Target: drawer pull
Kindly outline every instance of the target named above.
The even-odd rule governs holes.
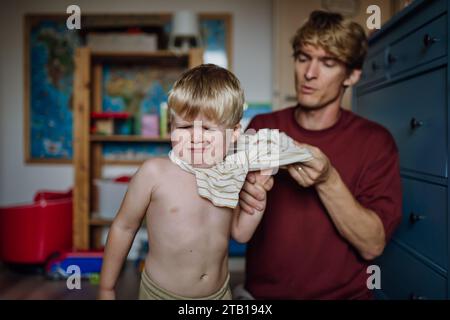
[[[423,121],[420,121],[415,118],[412,118],[410,121],[410,126],[412,130],[413,128],[413,130],[418,128],[422,126],[423,126]]]
[[[380,67],[374,60],[371,65],[372,71],[376,71],[380,69]]]
[[[389,53],[387,57],[388,64],[392,64],[396,62],[397,61],[397,57]]]
[[[425,219],[425,216],[421,215],[411,212],[409,218],[411,224],[415,224],[417,222]]]
[[[426,300],[428,299],[424,296],[417,295],[413,293],[413,294],[410,295],[410,299],[413,300]]]
[[[426,48],[430,47],[430,46],[436,42],[438,42],[440,39],[433,37],[428,34],[426,34],[423,39],[423,43]]]

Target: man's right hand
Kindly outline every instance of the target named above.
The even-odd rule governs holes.
[[[273,177],[269,173],[254,172],[250,172],[247,176],[246,180],[240,193],[240,200],[239,202],[241,209],[249,214],[253,214],[257,212],[261,212],[265,210],[266,202],[266,196],[268,191],[273,187],[274,181]]]

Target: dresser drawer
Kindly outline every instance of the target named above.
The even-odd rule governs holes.
[[[446,299],[447,295],[447,282],[446,278],[442,276],[407,252],[393,241],[386,247],[384,254],[375,262],[380,266],[381,274],[381,289],[386,296],[390,299]]]
[[[357,97],[357,112],[367,118],[379,123],[385,127],[392,133],[400,152],[400,162],[402,169],[410,170],[442,177],[447,177],[447,154],[446,150],[447,142],[446,83],[446,68],[441,68],[421,75],[403,82],[399,82],[387,87]]]
[[[392,45],[387,49],[386,62],[387,69],[392,76],[411,69],[447,54],[447,14],[429,23],[417,30],[412,32],[404,38]]]
[[[394,236],[398,240],[430,259],[445,269],[447,268],[447,188],[440,186],[411,179],[402,178],[403,196],[403,218],[401,224]]]

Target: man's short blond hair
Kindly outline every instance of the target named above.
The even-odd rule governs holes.
[[[311,13],[308,20],[296,33],[292,41],[292,45],[295,58],[299,53],[300,48],[305,45],[311,45],[322,48],[334,56],[346,65],[349,70],[362,68],[367,53],[368,43],[364,29],[357,23],[343,18],[342,14],[323,11],[318,10]]]
[[[244,94],[239,81],[235,75],[228,70],[212,64],[203,64],[187,71],[177,80],[169,94],[168,103],[169,108],[178,115],[189,120],[193,119],[199,115],[203,115],[209,120],[228,127],[232,127],[238,124],[242,117],[243,113],[243,106],[245,101]]]

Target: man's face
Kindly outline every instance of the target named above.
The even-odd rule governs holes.
[[[194,167],[203,168],[211,167],[223,160],[227,153],[231,143],[236,140],[239,130],[239,125],[234,128],[228,128],[213,121],[207,119],[203,116],[199,115],[194,119],[190,120],[184,119],[176,114],[173,114],[171,124],[171,138],[173,151],[177,157],[190,164]]]
[[[344,91],[343,85],[348,85],[347,69],[345,65],[334,57],[321,48],[310,45],[303,45],[296,54],[295,59],[295,82],[297,98],[299,104],[308,109],[318,109],[326,106],[336,101],[339,103]]]

